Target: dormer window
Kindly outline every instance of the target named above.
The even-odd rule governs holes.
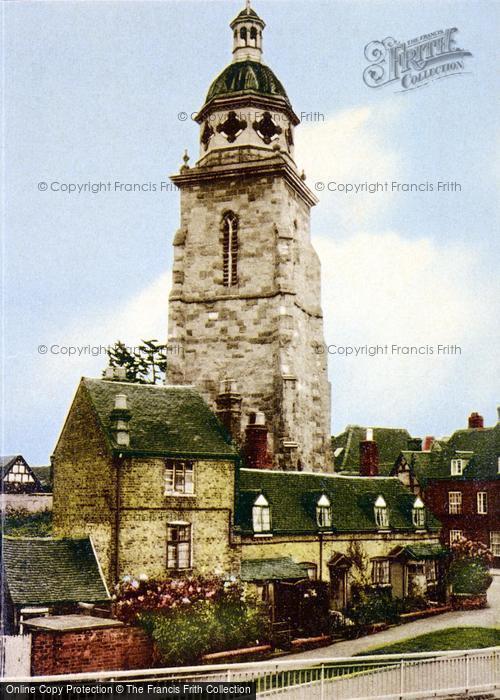
[[[316,519],[318,527],[323,528],[331,527],[332,523],[332,515],[331,504],[329,499],[324,493],[319,499],[317,503],[316,510]]]
[[[264,495],[260,494],[254,502],[252,510],[252,520],[254,533],[259,534],[269,534],[271,529],[270,520],[270,507],[268,502]]]
[[[382,495],[379,495],[375,501],[374,510],[375,519],[378,529],[384,529],[389,527],[389,519],[387,505]]]
[[[465,465],[465,460],[458,458],[456,459],[452,459],[451,462],[451,475],[454,476],[462,476]]]
[[[418,496],[414,502],[412,510],[412,518],[414,526],[418,529],[423,529],[425,526],[425,507],[423,502]]]

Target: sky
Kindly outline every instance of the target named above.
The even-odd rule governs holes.
[[[264,60],[283,82],[296,113],[306,115],[296,130],[296,160],[320,201],[312,212],[312,239],[322,261],[322,302],[332,395],[332,433],[340,433],[347,424],[405,427],[414,435],[444,436],[466,425],[469,412],[480,411],[489,425],[497,421],[499,357],[498,117],[497,34],[500,4],[486,1],[341,0],[255,0],[254,6],[265,21]],[[188,116],[200,108],[212,79],[231,61],[231,21],[244,4],[230,0],[143,2],[62,2],[3,2],[5,87],[5,210],[3,222],[3,454],[22,453],[31,464],[47,464],[81,376],[99,376],[106,363],[105,352],[94,356],[87,350],[122,340],[132,345],[142,338],[166,339],[173,234],[179,222],[179,192],[159,189],[179,168],[186,148],[193,164],[198,156],[198,127]],[[365,45],[390,36],[403,41],[455,27],[457,45],[470,53],[463,72],[406,92],[394,84],[370,89],[363,81]],[[339,183],[434,183],[434,191],[359,193],[332,191]],[[367,345],[432,347],[434,354],[341,355],[339,349]],[[62,191],[68,184],[123,183],[116,192]],[[462,191],[436,192],[437,181],[459,183]],[[437,355],[438,344],[459,346],[460,354]],[[144,192],[125,191],[129,183],[144,184]]]

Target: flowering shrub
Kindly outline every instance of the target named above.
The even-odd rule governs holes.
[[[269,620],[265,612],[245,591],[240,582],[233,578],[228,580],[215,576],[199,576],[179,579],[149,580],[144,576],[136,578],[125,577],[115,588],[114,614],[122,621],[139,623],[155,642],[162,664],[177,665],[197,663],[204,654],[235,649],[266,642],[270,636]]]
[[[492,553],[483,543],[462,538],[451,545],[451,550],[452,558],[449,572],[449,576],[453,589],[454,593],[484,594],[492,583],[492,578],[489,572],[489,568],[492,563],[493,559]]]
[[[188,608],[200,601],[209,601],[216,602],[224,599],[239,598],[241,591],[234,578],[228,581],[216,576],[205,576],[189,577],[181,579],[149,579],[144,574],[136,578],[125,576],[115,587],[114,613],[117,618],[125,622],[134,622],[140,614],[151,611],[170,611],[182,608]]]
[[[451,545],[451,551],[453,564],[460,561],[472,561],[485,567],[490,567],[493,562],[493,553],[482,542],[471,540],[461,537]]]

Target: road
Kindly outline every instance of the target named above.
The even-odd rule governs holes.
[[[493,582],[488,591],[488,608],[474,611],[456,611],[417,621],[397,626],[379,633],[352,640],[336,643],[326,647],[287,655],[287,659],[302,658],[328,658],[353,656],[360,652],[366,651],[375,647],[413,637],[430,632],[452,627],[470,627],[474,626],[491,627],[500,627],[500,569],[492,570]]]

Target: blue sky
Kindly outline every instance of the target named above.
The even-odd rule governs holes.
[[[462,192],[347,195],[324,191],[312,217],[313,239],[322,259],[326,344],[459,344],[461,357],[385,357],[348,359],[332,355],[329,363],[333,397],[333,432],[339,432],[347,423],[405,426],[415,434],[444,435],[465,424],[469,411],[480,410],[490,425],[496,420],[498,361],[498,118],[497,36],[498,4],[493,2],[255,1],[254,6],[265,20],[264,58],[285,85],[296,112],[321,112],[326,119],[297,128],[297,163],[305,167],[309,182],[417,181],[460,181]],[[179,112],[193,113],[201,106],[210,82],[231,61],[231,33],[227,25],[243,4],[231,1],[181,2],[44,2],[4,3],[6,96],[5,337],[3,453],[23,453],[32,464],[47,463],[80,375],[99,375],[106,357],[39,355],[38,345],[107,345],[119,337],[131,343],[143,337],[165,338],[172,235],[178,226],[179,205],[177,192],[111,192],[71,194],[38,190],[38,182],[82,183],[87,182],[159,183],[178,170],[185,147],[196,161],[198,128],[191,120],[180,121]],[[458,27],[457,45],[471,52],[465,74],[434,82],[420,89],[397,94],[391,85],[373,90],[362,82],[365,44],[389,36],[404,40],[449,27]]]

